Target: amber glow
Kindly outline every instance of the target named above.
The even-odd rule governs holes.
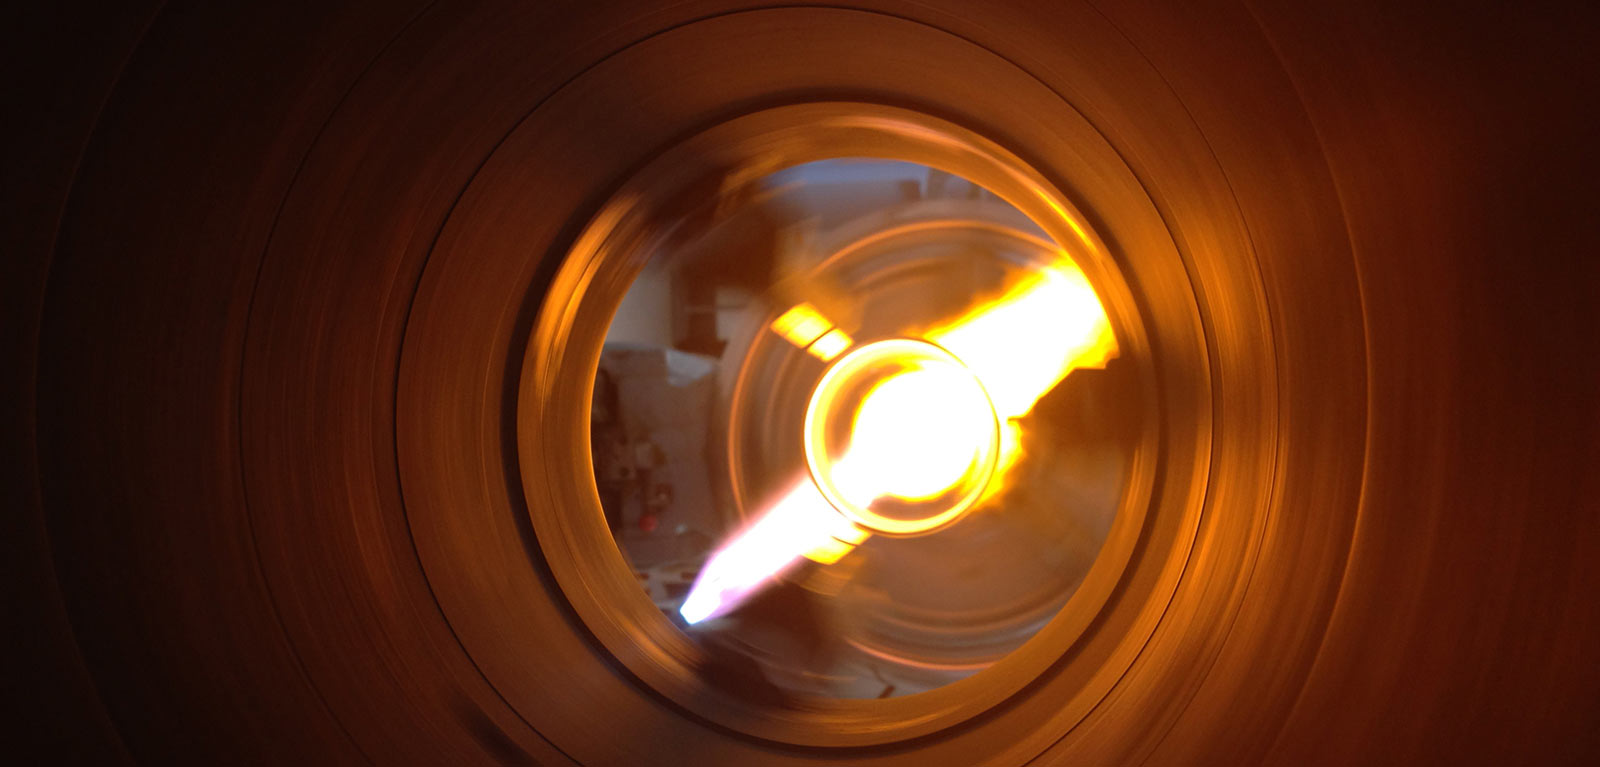
[[[773,321],[770,326],[772,330],[796,346],[804,348],[820,337],[832,327],[832,323],[824,317],[821,313],[808,303],[801,303],[790,308]]]
[[[854,420],[851,450],[832,469],[833,481],[850,501],[864,507],[883,494],[909,500],[933,499],[955,484],[971,469],[978,447],[991,438],[986,433],[994,429],[989,403],[963,370],[922,369],[893,376],[874,387],[862,402]]]
[[[824,563],[836,562],[868,534],[846,516],[884,532],[913,533],[947,523],[966,507],[940,509],[927,519],[889,520],[862,517],[860,510],[885,495],[914,501],[938,497],[964,481],[979,480],[984,499],[993,496],[1021,454],[1021,421],[1041,398],[1074,369],[1102,367],[1118,353],[1109,318],[1084,273],[1063,254],[1058,263],[1014,285],[992,300],[983,301],[952,321],[928,329],[921,335],[960,361],[955,365],[915,365],[877,382],[856,405],[848,449],[820,469],[844,504],[810,481],[801,481],[710,558],[680,612],[690,624],[725,612],[805,556]],[[809,304],[800,304],[771,324],[773,330],[800,348],[812,347],[833,325]],[[988,462],[976,459],[986,440],[997,454]],[[837,369],[846,366],[867,345],[834,363]],[[844,351],[830,344],[828,360]],[[820,470],[807,446],[814,475]]]
[[[810,303],[801,303],[786,311],[771,323],[770,328],[794,345],[804,349],[810,354],[824,361],[830,361],[853,345],[853,339],[843,331],[837,328]]]
[[[815,388],[805,421],[805,455],[813,478],[838,511],[868,530],[900,535],[923,533],[949,523],[978,500],[994,468],[998,452],[998,422],[985,390],[969,369],[946,350],[916,339],[890,339],[863,345],[832,366]],[[899,502],[900,514],[885,515],[874,504],[885,497]]]
[[[854,342],[849,335],[835,327],[813,342],[806,350],[810,354],[824,361],[830,361],[852,346]]]
[[[1040,274],[1011,288],[998,298],[980,305],[954,322],[927,330],[926,337],[961,359],[984,384],[1001,419],[1025,417],[1037,401],[1073,369],[1084,367],[1103,367],[1117,351],[1108,318],[1087,278],[1076,268],[1063,266]]]
[[[996,299],[982,304],[953,322],[930,329],[925,336],[960,358],[984,384],[1003,424],[999,465],[987,491],[990,496],[1003,487],[1004,473],[1021,457],[1021,428],[1018,420],[1026,416],[1037,401],[1076,368],[1101,368],[1118,353],[1109,318],[1083,272],[1064,258],[1062,263],[1012,287]]]

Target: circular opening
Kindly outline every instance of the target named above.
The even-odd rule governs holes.
[[[916,737],[984,713],[1047,672],[1087,633],[1135,554],[1159,470],[1156,389],[1141,316],[1108,250],[1069,201],[1018,159],[963,128],[906,110],[844,103],[782,107],[735,118],[670,149],[629,179],[593,217],[555,277],[529,343],[519,427],[529,505],[542,553],[569,602],[603,647],[642,682],[704,718],[758,737],[805,745],[867,745]],[[883,498],[853,503],[832,465],[849,453],[860,412],[875,391],[892,411],[939,420],[915,428],[944,442],[985,422],[986,436],[927,446],[889,436],[890,451],[921,450],[950,465],[930,473],[957,477],[954,492],[909,474]],[[904,374],[936,370],[967,375],[951,403],[907,408]],[[900,345],[914,365],[881,360],[838,379],[840,393],[817,408],[827,374]],[[590,458],[583,477],[571,477],[558,457],[576,449]],[[888,475],[880,465],[860,475],[880,481]],[[807,459],[809,411],[816,445]]]
[[[953,522],[979,499],[994,473],[1000,451],[999,426],[993,404],[975,373],[949,352],[929,342],[912,339],[887,339],[856,348],[832,364],[814,390],[805,417],[805,456],[812,480],[837,511],[870,533],[919,536]]]
[[[872,158],[837,158],[806,163],[751,177],[721,175],[634,257],[644,262],[610,323],[597,371],[591,435],[597,485],[616,543],[652,601],[721,663],[740,669],[735,686],[745,694],[878,699],[916,694],[971,676],[1023,644],[1066,604],[1096,559],[1121,500],[1133,450],[1114,396],[1116,342],[1108,314],[1078,265],[1021,211],[967,178],[918,163]]]

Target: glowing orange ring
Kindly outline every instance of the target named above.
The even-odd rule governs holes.
[[[836,360],[824,373],[813,391],[805,416],[804,429],[804,451],[811,478],[825,498],[843,515],[858,525],[872,531],[892,536],[910,536],[931,532],[954,522],[982,498],[998,467],[1001,422],[986,388],[961,360],[944,348],[925,340],[908,338],[893,338],[862,345]],[[841,393],[864,373],[886,363],[912,360],[928,361],[953,365],[969,372],[973,384],[982,397],[993,425],[987,443],[979,446],[974,462],[966,474],[970,485],[953,502],[935,514],[914,519],[903,519],[886,516],[848,500],[831,479],[832,461],[829,457],[826,429],[827,419]]]

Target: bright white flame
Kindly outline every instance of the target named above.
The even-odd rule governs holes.
[[[984,385],[1001,420],[1024,417],[1036,402],[1072,370],[1081,367],[1102,367],[1117,350],[1108,318],[1086,276],[1077,268],[1058,268],[1043,273],[950,324],[928,331],[927,337],[959,358]]]
[[[956,355],[982,384],[1002,425],[999,458],[987,493],[1003,487],[1002,476],[1021,454],[1019,418],[1027,415],[1037,401],[1076,367],[1103,367],[1118,351],[1107,314],[1083,272],[1063,256],[1061,263],[947,324],[929,330],[924,337]],[[970,467],[970,407],[941,405],[939,393],[949,381],[906,374],[885,381],[861,405],[850,447],[831,473],[835,485],[853,499],[895,495],[911,499],[933,497],[960,479]],[[700,574],[680,612],[690,624],[725,613],[805,556],[830,563],[866,536],[836,511],[811,481],[803,480],[713,555]],[[773,329],[803,348],[832,325],[813,308],[802,304],[773,324]]]
[[[721,615],[741,603],[752,593],[786,571],[813,550],[827,550],[858,542],[865,537],[860,530],[840,516],[808,478],[798,482],[773,505],[705,563],[679,612],[690,625]]]
[[[848,452],[828,470],[834,486],[845,500],[859,507],[866,507],[879,497],[889,495],[908,500],[923,500],[937,497],[968,474],[981,450],[992,438],[994,420],[987,400],[968,372],[952,364],[924,367],[895,375],[877,384],[861,401],[852,428]]]

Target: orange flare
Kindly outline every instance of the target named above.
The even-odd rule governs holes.
[[[1021,457],[1021,420],[1039,400],[1074,369],[1103,367],[1119,350],[1106,312],[1083,272],[1065,258],[1055,267],[1015,285],[998,298],[980,304],[956,320],[930,329],[924,336],[957,357],[981,383],[1001,424],[999,454],[985,497],[1001,488],[1003,474]],[[911,498],[935,495],[957,482],[970,464],[968,440],[978,439],[976,427],[968,428],[968,412],[945,380],[924,370],[883,381],[859,406],[849,449],[835,466],[835,483],[848,488],[851,497],[870,498],[888,494]],[[868,535],[835,510],[810,479],[798,483],[708,560],[680,611],[690,624],[723,614],[806,556],[826,564],[839,560]],[[770,325],[776,333],[822,359],[831,360],[854,343],[808,303],[787,311]],[[904,439],[905,433],[922,434],[928,419],[944,420],[926,439]]]

